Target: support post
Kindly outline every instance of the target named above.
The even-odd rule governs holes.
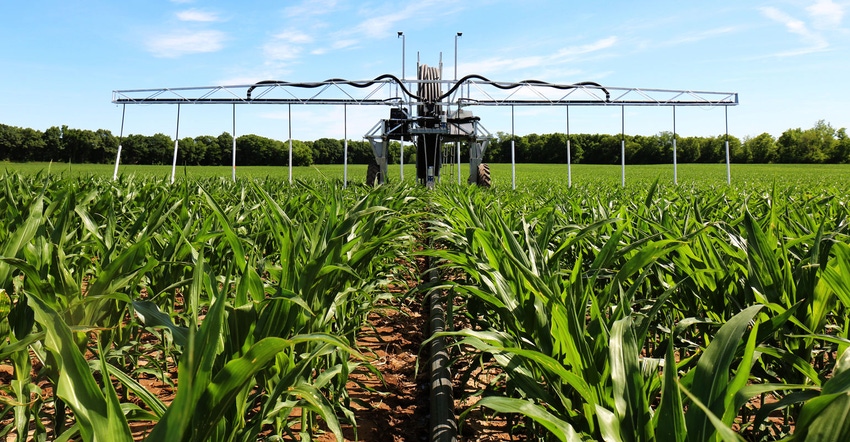
[[[177,122],[175,135],[174,146],[173,161],[172,165],[171,182],[173,184],[175,180],[176,166],[178,152],[179,138],[180,111],[180,105],[178,102],[177,107]]]
[[[460,142],[456,142],[457,158],[457,182],[459,186],[461,183],[461,157]]]
[[[291,112],[291,103],[288,106],[288,122],[289,148],[288,157],[289,183],[291,184],[293,180],[292,168],[293,166],[292,161],[293,163],[293,148],[292,135]]]
[[[404,140],[399,140],[400,150],[399,154],[400,156],[400,181],[404,181],[404,152],[405,148],[404,144]]]
[[[622,127],[621,132],[621,183],[622,187],[625,187],[625,134],[624,111],[624,105],[621,105],[621,123]]]
[[[566,124],[567,146],[567,155],[568,177],[568,187],[572,187],[571,170],[571,143],[570,136],[569,113],[569,107],[567,104],[566,109]]]
[[[674,104],[673,109],[673,138],[672,142],[673,156],[673,169],[674,167],[673,173],[674,185],[678,185],[677,174],[677,143],[676,139],[677,135],[676,130],[676,107]]]
[[[236,105],[234,102],[232,110],[232,172],[232,179],[235,183],[236,179],[236,111]]]
[[[727,185],[731,185],[731,174],[730,159],[729,140],[728,117],[728,106],[724,106],[725,116],[725,143],[726,163],[727,181]]]
[[[515,161],[515,127],[514,120],[515,122],[514,111],[514,107],[512,104],[511,109],[511,158],[512,180],[512,189],[516,190],[516,184]]]
[[[119,144],[117,152],[114,170],[113,177],[113,181],[117,180],[118,169],[120,161],[122,146],[124,126],[126,108],[126,104],[122,104],[122,115],[120,132],[119,139]]]
[[[344,172],[343,187],[347,189],[348,177],[348,149],[347,126],[347,105],[343,105],[344,109]]]

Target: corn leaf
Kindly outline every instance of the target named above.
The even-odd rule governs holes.
[[[85,359],[76,346],[72,331],[52,308],[35,296],[30,296],[28,300],[37,320],[46,331],[46,347],[55,355],[58,366],[59,379],[56,388],[56,393],[73,411],[79,425],[81,437],[86,441],[131,441],[132,437],[128,425],[118,404],[118,400],[110,384],[105,392],[101,390],[94,378]]]

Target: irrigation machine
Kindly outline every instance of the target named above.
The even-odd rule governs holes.
[[[674,181],[676,176],[675,113],[676,106],[723,107],[738,105],[738,93],[683,90],[608,87],[592,82],[558,84],[535,80],[512,82],[497,82],[476,74],[453,80],[442,80],[442,58],[438,67],[417,63],[417,78],[413,80],[386,74],[364,81],[333,79],[316,82],[293,82],[273,80],[244,85],[123,90],[113,90],[113,103],[123,105],[126,112],[126,104],[177,104],[177,134],[179,130],[181,104],[230,104],[233,108],[233,180],[236,176],[236,106],[246,104],[286,104],[290,108],[289,176],[292,181],[291,105],[340,105],[345,107],[345,175],[344,182],[348,183],[347,120],[347,106],[377,105],[389,107],[389,117],[379,121],[364,136],[371,145],[375,157],[367,169],[367,184],[373,185],[387,182],[390,142],[411,143],[415,146],[417,182],[430,188],[440,181],[441,173],[447,164],[457,166],[457,182],[461,182],[461,145],[468,149],[469,167],[467,183],[488,186],[491,182],[489,166],[483,161],[486,150],[493,137],[472,112],[473,107],[486,106],[510,107],[513,133],[513,108],[519,106],[567,107],[567,142],[565,147],[570,165],[569,106],[667,106],[673,109],[673,149]],[[178,142],[175,137],[172,182],[177,160]],[[120,145],[114,169],[117,177],[121,151]],[[625,140],[621,152],[622,167],[625,172]],[[727,180],[729,176],[729,158],[727,141]],[[122,112],[121,137],[126,113]],[[398,158],[403,168],[404,154]],[[515,171],[511,179],[515,187]]]

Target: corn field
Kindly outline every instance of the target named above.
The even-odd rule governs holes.
[[[390,302],[420,302],[424,292],[443,297],[452,327],[438,336],[449,340],[460,430],[473,412],[508,421],[510,437],[521,440],[612,441],[850,440],[850,319],[850,242],[846,188],[797,184],[716,186],[692,183],[675,186],[650,181],[623,188],[599,183],[571,186],[540,182],[513,189],[440,185],[434,192],[403,183],[372,188],[315,180],[290,184],[278,179],[183,179],[172,185],[164,179],[129,175],[113,181],[97,176],[66,177],[5,172],[0,189],[0,436],[11,440],[134,440],[205,441],[310,440],[324,431],[343,441],[343,425],[357,425],[347,387],[355,370],[381,376],[357,341],[370,313]],[[442,277],[435,283],[407,285],[420,278],[414,262],[425,257]],[[173,396],[165,399],[148,390],[141,378],[154,378],[173,387]]]

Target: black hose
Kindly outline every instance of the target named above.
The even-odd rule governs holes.
[[[369,87],[385,79],[392,79],[408,97],[424,102],[428,101],[427,97],[423,97],[408,90],[400,79],[391,74],[384,74],[368,81],[358,82],[338,78],[330,79],[320,82],[290,82],[275,80],[266,80],[258,82],[248,88],[246,99],[250,100],[253,90],[262,86],[282,86],[304,88],[315,88],[334,83],[340,83],[359,88]],[[514,83],[508,82],[494,82],[483,76],[476,74],[470,74],[460,79],[444,94],[438,96],[434,101],[439,101],[452,95],[461,85],[469,80],[478,79],[486,82],[500,89],[507,90],[529,85],[548,87],[561,90],[575,89],[588,86],[599,89],[605,93],[606,102],[610,102],[610,93],[606,88],[595,82],[582,82],[571,84],[560,84],[550,83],[538,80],[526,80]]]

